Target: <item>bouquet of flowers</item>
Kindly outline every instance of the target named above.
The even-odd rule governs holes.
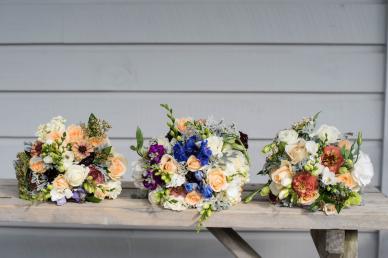
[[[125,159],[119,154],[114,152],[107,136],[107,132],[110,126],[106,121],[102,120],[91,114],[87,124],[65,126],[65,120],[62,116],[55,117],[47,124],[40,125],[36,134],[37,139],[31,143],[25,143],[25,150],[17,155],[17,159],[14,164],[18,181],[20,198],[28,200],[46,201],[50,199],[58,205],[64,205],[69,199],[79,203],[86,201],[99,202],[106,198],[115,199],[122,191],[120,179],[125,172],[127,165]]]
[[[328,215],[340,212],[342,208],[361,204],[361,197],[360,193],[363,187],[370,183],[374,172],[370,157],[361,151],[362,137],[361,132],[353,143],[348,139],[352,134],[342,134],[336,127],[325,125],[316,130],[316,122],[319,113],[314,116],[296,123],[289,129],[280,131],[272,142],[264,147],[262,152],[268,155],[263,168],[259,173],[271,177],[266,185],[249,196],[246,201],[250,201],[254,195],[260,192],[261,196],[268,196],[271,201],[288,207],[299,206],[306,208],[312,211],[322,210]]]
[[[141,131],[138,127],[136,134],[137,146],[131,146],[132,150],[136,151],[141,158],[133,164],[133,178],[137,187],[148,190],[148,198],[151,203],[160,205],[165,208],[180,211],[189,208],[197,208],[200,213],[198,224],[198,230],[204,221],[215,211],[226,209],[241,201],[242,186],[249,180],[249,158],[247,152],[247,135],[236,130],[235,125],[226,125],[223,121],[217,122],[210,119],[206,120],[195,120],[191,118],[176,119],[171,108],[165,104],[161,104],[167,111],[169,130],[166,137],[151,139],[148,146],[143,147],[143,137]]]

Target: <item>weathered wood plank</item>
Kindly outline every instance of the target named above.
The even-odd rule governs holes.
[[[382,131],[383,94],[318,94],[262,93],[169,93],[91,93],[87,92],[79,93],[49,93],[35,92],[33,93],[0,93],[0,115],[3,119],[0,129],[0,136],[32,136],[40,123],[44,123],[53,117],[59,114],[69,119],[69,123],[84,121],[91,111],[109,121],[113,127],[110,133],[111,137],[127,138],[134,135],[137,126],[141,127],[146,137],[152,137],[163,136],[166,130],[164,110],[159,107],[159,103],[169,103],[174,108],[177,117],[190,116],[197,118],[206,118],[210,115],[217,119],[224,119],[230,123],[235,122],[240,130],[244,131],[253,139],[272,139],[277,131],[289,127],[293,122],[298,121],[303,117],[311,115],[319,111],[323,111],[320,116],[321,123],[336,125],[341,131],[346,132],[354,130],[362,130],[365,139],[381,139]],[[13,116],[9,116],[9,110],[12,110]]]
[[[0,43],[283,43],[304,43],[383,44],[385,40],[384,20],[385,10],[385,5],[380,3],[332,2],[327,4],[304,2],[287,2],[279,3],[275,6],[270,2],[243,1],[243,3],[232,1],[225,2],[215,1],[166,2],[152,1],[145,2],[123,2],[112,4],[50,4],[10,4],[2,3],[0,9]]]
[[[99,204],[87,203],[83,204],[67,203],[65,207],[59,207],[51,203],[32,204],[17,198],[17,187],[2,185],[0,189],[0,226],[28,226],[37,227],[42,226],[53,227],[67,227],[71,226],[84,227],[140,228],[179,229],[194,228],[198,215],[196,210],[187,210],[183,212],[175,212],[150,205],[147,199],[138,199],[142,195],[126,190],[120,198],[112,201],[107,200]],[[277,207],[265,201],[257,201],[247,204],[240,204],[228,210],[216,213],[205,223],[205,227],[227,227],[245,230],[295,230],[328,229],[373,230],[388,229],[388,199],[380,193],[366,193],[364,197],[365,205],[343,210],[340,215],[332,216],[327,216],[320,212],[312,213],[302,209]]]
[[[235,231],[231,228],[213,228],[209,227],[207,228],[229,251],[237,258],[261,258],[261,257],[243,238]]]
[[[227,91],[238,92],[383,92],[384,64],[384,49],[379,46],[274,46],[191,46],[14,46],[0,47],[0,90],[13,91],[123,91],[169,91],[192,92],[222,92]]]
[[[358,230],[323,230],[325,229],[318,230],[312,229],[310,233],[313,239],[314,243],[321,258],[358,258]]]

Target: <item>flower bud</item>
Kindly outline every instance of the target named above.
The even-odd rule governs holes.
[[[359,147],[362,143],[362,132],[360,132],[358,133],[357,142],[357,143]]]
[[[287,198],[289,194],[289,189],[286,188],[282,190],[279,192],[278,198],[281,200]]]
[[[47,184],[47,188],[48,190],[52,190],[53,189],[53,185],[49,184],[48,186]]]
[[[271,146],[270,145],[266,145],[262,150],[262,153],[265,154],[266,154],[271,151]]]
[[[261,189],[260,194],[260,195],[264,197],[264,196],[268,196],[270,192],[270,190],[269,186],[265,186]]]
[[[344,174],[348,172],[348,169],[345,167],[340,167],[339,172],[340,174]]]
[[[345,165],[349,167],[352,167],[353,165],[353,161],[351,159],[347,159],[345,162]]]

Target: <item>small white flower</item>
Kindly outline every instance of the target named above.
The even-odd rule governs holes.
[[[47,156],[43,158],[43,161],[47,164],[52,164],[53,162],[53,160],[51,156]]]
[[[282,189],[279,193],[278,196],[278,197],[281,201],[282,200],[288,197],[289,193],[289,189],[287,188]]]
[[[184,197],[180,196],[176,197],[169,196],[171,197],[163,203],[163,207],[167,209],[170,209],[176,211],[181,211],[187,209],[187,205],[184,200]]]
[[[273,195],[278,196],[280,192],[283,188],[283,186],[272,181],[269,186],[270,189]]]
[[[69,184],[70,185],[74,187],[79,186],[83,183],[87,176],[89,172],[89,168],[82,165],[73,165],[69,166],[64,175],[64,176],[66,180]]]
[[[359,158],[358,160],[354,165],[354,167],[351,173],[356,182],[362,187],[363,187],[370,183],[372,178],[374,174],[374,170],[373,165],[369,156],[361,151],[360,152]]]
[[[111,199],[116,199],[120,194],[122,190],[121,181],[108,181],[105,185],[107,191],[106,192],[106,196]]]
[[[183,185],[186,181],[186,180],[185,176],[178,174],[173,174],[171,177],[171,181],[167,184],[166,185],[167,188],[176,187]]]
[[[66,197],[66,199],[70,199],[72,196],[73,195],[71,190],[67,188],[63,190],[54,188],[50,192],[51,200],[54,202],[59,200],[63,198],[64,197]]]
[[[211,136],[205,140],[207,140],[207,145],[210,149],[212,151],[212,155],[218,157],[222,156],[223,138],[221,137],[215,136]]]
[[[234,150],[227,150],[229,151],[225,151],[222,157],[222,160],[226,167],[225,170],[228,176],[232,175],[239,172],[244,173],[249,170],[249,166],[247,161],[246,158],[242,152]]]
[[[323,124],[318,130],[311,135],[313,136],[317,136],[323,141],[327,138],[328,143],[333,143],[337,142],[341,135],[341,133],[336,127]]]
[[[157,138],[157,140],[156,140],[158,145],[162,145],[166,150],[166,153],[170,153],[171,151],[171,145],[168,139],[163,137],[159,137],[161,138]]]
[[[280,142],[284,142],[290,145],[295,144],[297,143],[298,139],[298,134],[295,130],[289,129],[287,130],[283,130],[278,133],[278,139]]]
[[[310,154],[315,155],[317,153],[318,149],[318,144],[316,142],[312,141],[307,141],[305,145],[305,146],[307,150]]]
[[[74,153],[71,151],[67,151],[65,152],[64,152],[62,156],[63,160],[63,165],[66,171],[73,163],[74,161]]]
[[[322,177],[321,181],[326,185],[332,185],[336,183],[337,183],[336,176],[335,178],[335,173],[331,172],[328,167],[323,167],[322,173]]]
[[[233,181],[229,184],[226,190],[226,195],[231,204],[235,204],[241,201],[242,183],[240,178],[236,178],[236,176]]]

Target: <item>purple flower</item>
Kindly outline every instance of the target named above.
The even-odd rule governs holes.
[[[58,206],[62,206],[63,205],[67,202],[66,197],[64,197],[56,201],[56,203]]]
[[[159,163],[162,157],[165,153],[165,150],[163,145],[154,144],[149,147],[148,156],[151,160],[151,164],[155,164]]]
[[[150,190],[154,190],[156,189],[158,185],[162,185],[163,183],[163,182],[160,176],[154,175],[156,174],[152,171],[148,170],[146,176],[144,176],[143,184],[146,189]]]
[[[83,188],[79,187],[81,188],[77,188],[73,189],[73,193],[72,198],[73,198],[75,202],[80,203],[85,202],[86,195],[86,191]]]

